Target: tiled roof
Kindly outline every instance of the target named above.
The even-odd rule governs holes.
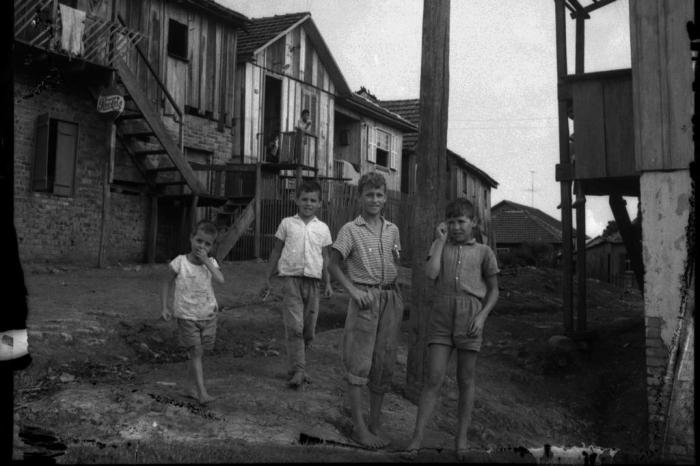
[[[419,125],[420,118],[419,111],[419,99],[406,99],[404,100],[392,100],[380,101],[380,105],[389,110],[400,115],[405,119],[417,126]],[[412,150],[414,149],[418,139],[418,132],[404,135],[403,144],[403,148],[407,150]]]
[[[311,15],[307,12],[296,13],[260,18],[252,18],[245,31],[241,31],[238,38],[237,49],[237,54],[238,60],[247,60],[252,54],[256,50],[291,27],[304,18]]]
[[[391,122],[398,123],[400,128],[404,131],[404,138],[410,135],[416,134],[417,130],[416,125],[399,114],[388,109],[379,103],[356,92],[353,92],[346,96],[342,96],[346,102],[348,101],[372,111],[381,118],[382,116],[386,123],[391,124]]]
[[[222,5],[213,0],[185,0],[186,3],[195,8],[200,9],[217,16],[217,18],[232,22],[233,23],[238,26],[244,26],[248,24],[248,18],[240,13]]]
[[[379,101],[382,106],[400,115],[404,118],[418,127],[420,120],[420,113],[419,111],[420,103],[419,99],[406,99],[402,100],[393,100]],[[469,170],[485,179],[493,188],[499,184],[485,172],[472,164],[459,154],[447,149],[447,153],[454,158],[458,164],[462,165]],[[403,149],[409,151],[414,151],[418,140],[418,133],[405,134],[403,140]]]
[[[491,223],[495,236],[496,243],[507,244],[518,244],[526,242],[541,242],[561,244],[562,240],[562,231],[561,222],[538,209],[505,200],[500,202],[491,208]],[[572,233],[575,238],[576,234],[575,228]]]
[[[592,239],[586,243],[586,249],[592,248],[605,243],[620,244],[624,243],[619,232],[616,232],[611,235],[603,237],[604,236],[598,236]]]

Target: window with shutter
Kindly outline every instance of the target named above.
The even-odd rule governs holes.
[[[33,171],[33,179],[32,186],[35,191],[46,192],[61,196],[73,196],[74,181],[77,153],[78,127],[76,123],[51,118],[47,113],[37,117],[36,130],[36,144]]]
[[[36,123],[36,137],[35,154],[33,168],[33,173],[32,188],[36,191],[48,191],[49,181],[48,182],[49,134],[49,118],[48,114],[43,114],[38,117]]]
[[[392,135],[390,140],[391,144],[390,149],[390,159],[389,168],[393,170],[397,170],[398,166],[397,167],[398,157],[398,136]]]
[[[369,162],[376,163],[376,153],[377,149],[376,136],[376,129],[372,127],[368,127],[368,148],[367,159]]]

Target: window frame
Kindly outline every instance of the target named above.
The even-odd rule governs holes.
[[[80,123],[58,115],[53,115],[49,113],[45,113],[38,116],[35,122],[35,147],[32,161],[31,180],[31,191],[44,193],[62,197],[74,197],[80,132]],[[72,143],[68,152],[61,150],[66,142]],[[61,138],[68,135],[68,139]]]
[[[189,48],[189,28],[188,24],[179,21],[173,18],[168,18],[168,34],[166,48],[168,56],[185,62],[189,62],[188,54]],[[182,30],[180,32],[184,32],[184,46],[172,40],[174,32],[179,32],[173,30],[173,25]],[[184,55],[180,55],[179,50],[173,50],[177,44],[181,47],[184,47]]]

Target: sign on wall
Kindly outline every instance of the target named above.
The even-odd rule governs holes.
[[[118,114],[124,111],[125,104],[125,100],[117,88],[113,86],[101,90],[98,98],[97,107],[97,111],[100,113],[109,113],[114,112]]]

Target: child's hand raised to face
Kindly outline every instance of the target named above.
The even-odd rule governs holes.
[[[437,225],[436,229],[436,233],[437,239],[445,240],[447,237],[447,226],[446,222],[442,222]]]
[[[194,253],[196,258],[202,262],[206,262],[208,259],[208,253],[206,249],[204,248],[197,248]]]

